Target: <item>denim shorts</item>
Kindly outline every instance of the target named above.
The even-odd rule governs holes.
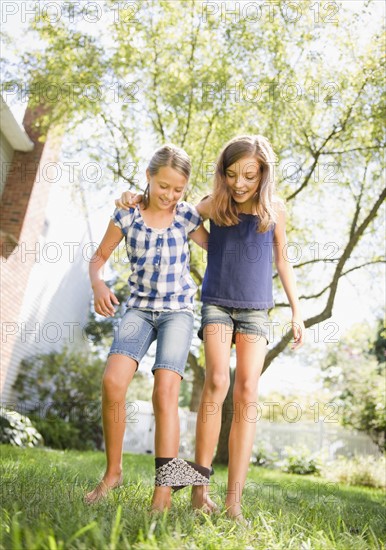
[[[267,309],[242,309],[205,303],[203,303],[201,313],[201,324],[198,335],[201,340],[204,340],[203,331],[204,327],[209,324],[218,324],[222,326],[215,329],[220,330],[225,334],[232,333],[232,342],[235,343],[235,334],[238,333],[249,335],[249,341],[254,342],[264,337],[269,344],[269,318]]]
[[[125,355],[133,359],[139,364],[153,341],[157,340],[155,363],[152,369],[153,374],[156,369],[167,369],[178,373],[183,378],[184,372],[193,334],[194,317],[192,312],[186,310],[160,311],[153,311],[134,308],[129,308],[123,316],[119,324],[114,330],[114,339],[108,355],[117,354]]]

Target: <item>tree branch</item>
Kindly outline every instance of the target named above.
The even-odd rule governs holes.
[[[157,100],[156,101],[158,90],[157,91],[158,84],[157,80],[158,72],[158,61],[159,53],[157,50],[157,46],[155,37],[154,32],[153,22],[153,18],[151,16],[150,20],[150,24],[151,32],[154,38],[152,42],[154,45],[154,54],[153,65],[155,69],[153,73],[150,72],[153,78],[153,88],[152,93],[150,96],[151,103],[153,104],[154,110],[156,114],[156,121],[150,114],[150,118],[156,131],[158,131],[161,135],[163,143],[166,141],[165,137],[165,133],[163,125],[162,120],[158,107]]]
[[[379,259],[381,260],[376,260],[364,263],[358,266],[353,267],[346,271],[341,273],[340,278],[347,275],[351,272],[366,266],[381,263],[386,263],[386,259]],[[307,300],[317,298],[324,294],[330,287],[331,289],[331,285],[332,284],[328,285],[318,293],[306,296],[307,295],[299,295],[299,299]],[[277,302],[274,307],[290,307],[288,303],[283,303]]]
[[[345,130],[347,123],[351,116],[353,110],[362,93],[367,82],[369,77],[366,77],[361,86],[354,100],[347,110],[347,111],[343,119],[338,124],[334,124],[332,130],[328,136],[324,139],[322,143],[317,150],[312,152],[314,160],[302,184],[291,194],[286,198],[287,201],[291,200],[297,196],[308,184],[317,164],[320,154],[323,149],[331,139],[340,133]]]
[[[204,140],[201,148],[199,160],[197,164],[197,166],[201,167],[203,162],[204,154],[210,135],[211,134],[213,129],[213,125],[215,120],[219,114],[221,109],[217,109],[212,116],[208,121],[208,128],[204,138]],[[196,185],[197,181],[197,174],[195,177],[194,183],[191,188],[193,191],[193,189]],[[189,191],[186,196],[188,201],[191,196],[191,192]]]
[[[333,259],[325,258],[326,259],[320,258],[314,258],[316,259],[306,261],[304,262],[293,265],[293,269],[295,269],[303,267],[310,264],[314,264],[319,262],[328,263],[328,262],[335,263],[340,259],[338,258],[331,258]],[[276,271],[273,275],[273,279],[278,277],[278,273]]]
[[[361,200],[363,195],[364,185],[366,178],[367,170],[368,166],[366,164],[365,168],[364,173],[361,184],[359,196],[356,199],[356,207],[354,215],[352,221],[350,231],[350,239],[353,237],[360,212],[360,208]]]
[[[113,144],[115,152],[115,155],[112,155],[117,165],[116,169],[112,166],[111,168],[114,175],[117,176],[127,182],[131,186],[129,187],[135,186],[135,180],[131,177],[126,176],[123,171],[120,148],[117,144],[115,134],[112,127],[116,128],[126,140],[130,148],[130,144],[124,135],[121,128],[112,120],[107,118],[105,114],[101,112],[101,116],[109,132],[112,137]]]
[[[377,146],[375,146],[363,147],[350,149],[341,151],[326,151],[320,152],[320,155],[338,155],[359,151],[378,150],[386,148],[386,144],[381,144]]]
[[[194,85],[191,78],[191,84],[189,96],[188,113],[186,125],[181,144],[181,147],[185,147],[184,146],[186,139],[190,126],[194,92]],[[191,52],[188,64],[190,79],[192,76],[193,68],[193,63],[195,51],[197,44],[198,35],[201,24],[201,18],[199,18],[199,22],[196,28],[196,32],[192,37]],[[192,25],[193,27],[194,9],[194,4],[192,4],[192,9],[191,13],[192,19]]]
[[[372,220],[376,216],[377,212],[384,201],[386,197],[386,189],[383,189],[378,198],[364,220],[351,236],[341,257],[338,262],[330,285],[329,286],[330,292],[324,309],[318,314],[303,321],[306,329],[307,328],[321,322],[326,319],[330,318],[332,314],[332,309],[337,290],[339,280],[343,273],[343,269],[346,262],[349,258],[354,248],[357,244]],[[263,373],[274,358],[278,356],[286,347],[293,335],[291,329],[267,354],[264,362]]]

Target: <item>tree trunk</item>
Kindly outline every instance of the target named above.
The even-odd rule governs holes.
[[[230,386],[226,397],[222,407],[222,421],[217,451],[214,459],[214,463],[228,465],[229,457],[229,450],[228,443],[229,437],[233,416],[233,392],[235,376],[235,369],[230,369]]]

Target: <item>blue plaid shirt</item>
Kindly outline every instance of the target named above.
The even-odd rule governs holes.
[[[125,238],[127,252],[132,273],[128,279],[130,295],[127,301],[127,307],[156,310],[173,310],[188,309],[193,310],[194,298],[197,287],[190,274],[189,267],[189,251],[187,239],[188,233],[197,230],[202,220],[195,207],[186,202],[181,202],[176,204],[176,212],[173,222],[168,228],[162,229],[148,228],[143,219],[138,206],[129,210],[116,208],[111,218],[116,226],[120,228]]]

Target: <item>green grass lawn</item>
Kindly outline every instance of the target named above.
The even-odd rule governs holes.
[[[251,466],[243,499],[244,515],[253,522],[251,528],[247,529],[226,518],[223,512],[216,516],[193,513],[189,505],[190,489],[186,488],[174,494],[172,511],[155,519],[148,514],[154,479],[154,457],[124,453],[124,486],[112,492],[104,502],[93,506],[83,504],[82,499],[84,492],[93,488],[104,472],[105,458],[102,452],[57,451],[46,449],[20,449],[3,444],[0,448],[2,463],[2,515],[1,548],[8,549],[109,549],[143,548],[150,549],[240,549],[346,549],[383,548],[386,537],[385,505],[384,492],[378,489],[351,487],[327,482],[323,479],[286,474]],[[212,480],[213,498],[222,506],[225,496],[226,468],[217,466]]]

